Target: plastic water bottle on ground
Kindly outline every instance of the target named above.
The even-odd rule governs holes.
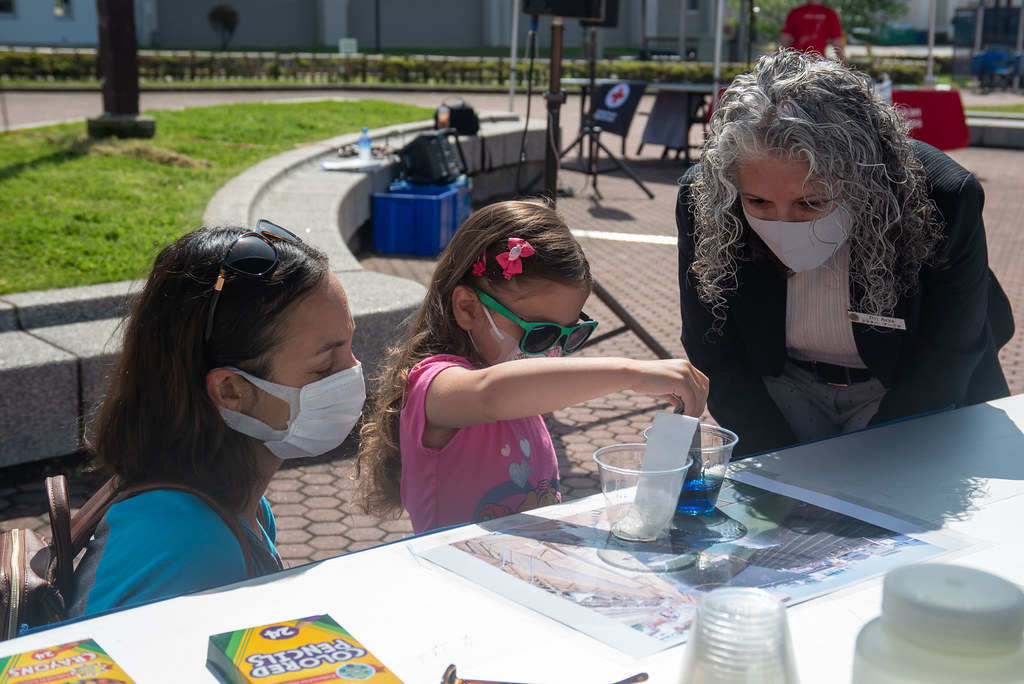
[[[367,127],[363,127],[358,143],[358,155],[360,159],[367,160],[372,160],[372,152],[371,139],[368,133]]]

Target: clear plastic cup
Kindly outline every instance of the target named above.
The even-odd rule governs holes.
[[[594,458],[598,465],[602,490],[606,500],[606,510],[613,535],[622,540],[633,542],[647,542],[656,540],[666,529],[674,514],[685,472],[690,465],[688,458],[677,467],[666,470],[642,470],[642,464],[646,444],[619,444],[600,448],[595,451]]]
[[[738,442],[738,436],[729,430],[709,424],[700,424],[700,449],[690,448],[689,453],[691,465],[685,477],[678,501],[676,512],[689,515],[710,515],[715,509],[733,450]],[[644,437],[647,438],[650,427],[644,429]]]
[[[722,587],[707,593],[698,600],[695,618],[691,626],[681,683],[692,684],[796,684],[798,680],[784,604],[764,590],[746,587]]]

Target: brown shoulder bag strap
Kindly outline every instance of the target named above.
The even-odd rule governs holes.
[[[76,554],[72,552],[71,521],[70,508],[66,479],[64,475],[47,477],[45,484],[47,494],[51,532],[51,541],[55,550],[52,561],[56,579],[60,588],[64,590],[70,587],[73,580],[73,559]]]
[[[85,545],[109,507],[117,496],[116,487],[116,478],[110,478],[82,507],[79,511],[71,520],[71,548],[73,557],[79,553]]]

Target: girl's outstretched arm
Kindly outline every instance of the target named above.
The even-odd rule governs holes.
[[[699,417],[704,410],[708,391],[708,378],[687,361],[678,359],[658,360],[635,360],[624,358],[543,358],[518,359],[474,371],[454,366],[439,373],[428,388],[426,399],[426,416],[429,427],[436,429],[454,429],[501,420],[515,419],[545,413],[622,390],[628,390],[657,397],[675,405],[682,401],[687,415]]]

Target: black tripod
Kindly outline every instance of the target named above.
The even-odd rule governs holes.
[[[576,147],[580,148],[579,158],[584,158],[584,139],[587,143],[585,169],[595,193],[599,199],[604,199],[597,186],[597,177],[601,172],[599,154],[601,150],[653,200],[654,195],[624,161],[616,157],[609,148],[600,141],[601,127],[594,122],[595,100],[597,91],[595,74],[596,68],[596,28],[584,26],[584,43],[588,51],[589,71],[589,107],[581,105],[583,113],[581,129],[576,138],[560,153],[559,158],[563,157]]]
[[[549,91],[545,93],[548,113],[548,124],[544,178],[544,193],[554,207],[557,196],[557,178],[559,161],[564,152],[560,153],[558,136],[560,107],[565,102],[565,94],[561,90],[561,67],[563,27],[562,17],[554,16],[552,25],[551,55],[550,59],[551,71]],[[628,331],[632,332],[661,359],[673,358],[671,354],[647,332],[633,316],[595,279],[594,284],[594,292],[603,303],[623,322],[623,326],[598,336],[593,341],[603,340]],[[653,196],[634,175],[635,179],[653,199]],[[593,62],[591,68],[591,79],[593,83]]]

